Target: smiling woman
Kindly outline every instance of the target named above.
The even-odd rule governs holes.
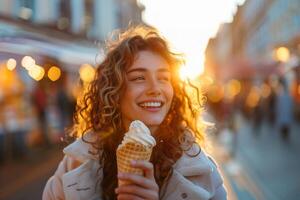
[[[105,59],[97,68],[94,79],[90,84],[83,98],[82,104],[78,104],[73,133],[80,137],[64,149],[65,156],[54,175],[49,180],[45,188],[43,196],[43,200],[62,199],[143,199],[156,200],[160,199],[169,200],[181,198],[210,200],[221,200],[226,199],[226,192],[223,186],[223,182],[215,164],[206,154],[203,149],[205,144],[202,121],[197,120],[200,113],[200,96],[197,88],[179,79],[179,67],[183,61],[182,56],[171,51],[166,41],[155,28],[140,26],[128,30],[118,35],[109,43]],[[150,161],[144,160],[132,160],[132,167],[141,170],[143,174],[125,173],[118,174],[117,167],[117,158],[116,151],[131,123],[138,119],[148,127],[157,144],[153,149]],[[187,91],[193,89],[197,95],[196,103],[189,95]],[[118,185],[118,180],[130,184]],[[80,128],[83,123],[85,124],[83,132]],[[78,121],[79,116],[83,119]]]

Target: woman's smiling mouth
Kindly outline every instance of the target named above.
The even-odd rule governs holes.
[[[160,109],[164,104],[162,101],[144,101],[146,102],[138,103],[139,107],[143,108],[144,110],[151,111],[159,111]]]

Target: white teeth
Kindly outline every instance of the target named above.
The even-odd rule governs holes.
[[[148,102],[140,104],[142,107],[160,107],[162,103],[160,102]]]

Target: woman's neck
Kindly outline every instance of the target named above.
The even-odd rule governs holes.
[[[149,129],[151,133],[151,135],[154,135],[156,131],[158,128],[158,126],[148,126]]]

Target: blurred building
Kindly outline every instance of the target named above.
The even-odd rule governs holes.
[[[41,26],[44,26],[70,33],[72,34],[84,36],[89,39],[95,39],[104,40],[108,33],[117,28],[125,28],[130,22],[134,24],[142,23],[141,14],[144,9],[143,5],[138,4],[136,0],[54,0],[50,1],[46,0],[0,0],[0,13],[1,17],[6,17]]]
[[[221,26],[215,38],[216,42],[211,47],[212,43],[207,46],[207,54],[214,48],[214,56],[207,56],[207,63],[217,62],[219,72],[220,71],[227,66],[230,65],[233,75],[235,75],[235,68],[245,68],[240,70],[250,72],[252,70],[244,69],[249,67],[262,74],[262,77],[271,73],[282,73],[277,71],[280,67],[278,68],[278,61],[282,62],[276,53],[276,50],[280,47],[284,47],[288,49],[288,58],[284,61],[288,66],[297,64],[295,58],[299,58],[300,54],[299,42],[300,28],[300,2],[292,0],[246,0],[244,4],[240,6],[238,6],[237,11],[231,24],[230,36],[225,39],[223,35],[228,35],[228,30]],[[228,51],[220,55],[220,50],[224,49],[224,43],[230,43]],[[211,67],[207,64],[207,71]],[[249,72],[249,76],[254,74]],[[211,61],[212,58],[216,61]],[[226,58],[224,61],[224,55]]]
[[[141,16],[144,9],[143,5],[138,4],[136,0],[34,0],[0,0],[0,60],[5,61],[13,57],[19,64],[24,56],[33,56],[37,61],[46,57],[56,61],[65,71],[78,74],[79,67],[83,64],[89,64],[93,66],[96,64],[96,60],[102,57],[100,49],[102,44],[109,34],[115,29],[125,28],[129,24],[136,24],[143,23]],[[41,65],[43,63],[36,63]]]
[[[279,79],[286,79],[290,90],[290,94],[294,97],[294,102],[300,104],[300,13],[300,1],[290,0],[246,0],[243,5],[237,6],[237,10],[231,23],[221,25],[215,37],[210,39],[206,49],[205,71],[207,75],[214,78],[224,92],[224,96],[230,94],[232,81],[240,84],[240,88],[236,94],[236,99],[239,99],[240,105],[245,105],[246,112],[252,110],[267,101],[271,101],[270,99],[277,89]],[[300,108],[297,114],[300,120]],[[220,101],[224,100],[220,98]]]
[[[228,66],[225,66],[226,63],[228,63],[228,58],[232,58],[232,47],[233,43],[232,30],[232,25],[228,23],[220,25],[219,32],[218,32],[216,37],[210,39],[206,50],[206,64],[207,66],[206,71],[210,70],[210,75],[216,79],[217,78],[218,79],[221,75],[225,75],[222,73],[226,73],[226,70],[222,70]],[[220,63],[224,63],[224,66],[220,68]]]

